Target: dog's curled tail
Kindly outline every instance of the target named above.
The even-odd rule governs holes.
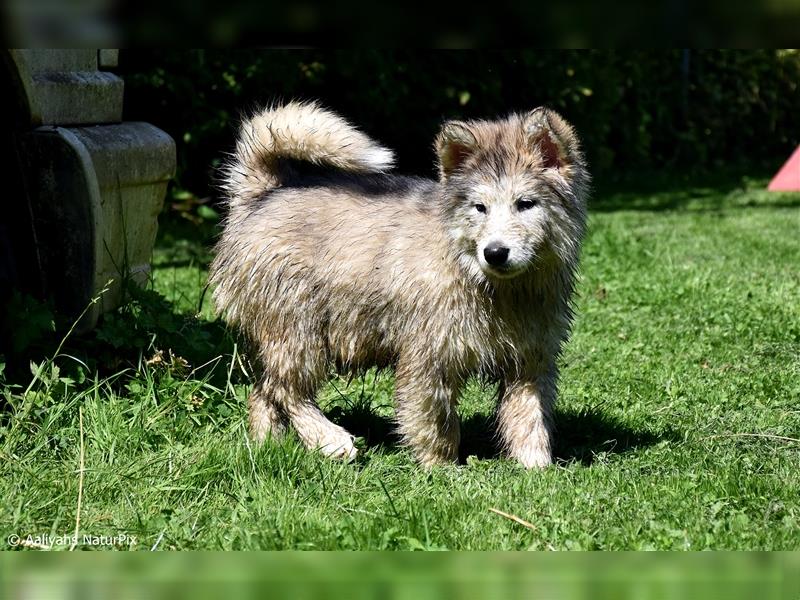
[[[256,199],[266,191],[282,184],[281,159],[292,159],[358,173],[374,173],[386,171],[393,166],[394,157],[391,151],[379,145],[338,115],[321,107],[317,103],[292,101],[286,104],[268,107],[242,123],[235,152],[225,171],[223,187],[228,194],[231,208],[245,205]]]

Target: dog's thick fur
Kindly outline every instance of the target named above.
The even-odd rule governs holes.
[[[396,368],[396,414],[400,433],[424,466],[457,459],[460,434],[456,408],[459,390],[470,374],[478,373],[501,382],[497,420],[500,437],[508,453],[528,468],[550,465],[557,376],[556,360],[571,322],[570,300],[585,222],[585,198],[589,177],[575,132],[556,112],[542,108],[496,121],[446,122],[434,143],[439,159],[440,181],[389,175],[393,154],[317,103],[292,103],[267,109],[245,123],[225,179],[230,209],[210,272],[216,306],[253,343],[261,373],[249,399],[251,435],[257,440],[281,435],[290,423],[306,446],[343,458],[356,454],[350,433],[329,421],[314,402],[331,364],[349,372],[374,365]]]

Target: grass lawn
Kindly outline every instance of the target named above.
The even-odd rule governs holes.
[[[596,194],[584,253],[574,333],[562,359],[556,466],[531,473],[495,453],[490,428],[494,390],[471,382],[461,401],[464,464],[422,471],[391,434],[392,373],[370,373],[354,380],[336,379],[319,396],[327,412],[361,438],[362,451],[354,464],[335,463],[304,450],[294,438],[257,448],[246,437],[247,362],[212,313],[208,296],[196,317],[204,287],[211,225],[197,227],[172,215],[162,227],[154,263],[153,292],[141,294],[90,335],[68,340],[55,361],[38,359],[24,379],[8,364],[0,382],[6,405],[0,423],[0,534],[64,535],[73,533],[80,500],[80,534],[129,537],[115,543],[119,548],[164,549],[800,549],[800,195],[762,192],[764,181],[736,180],[705,186],[675,186],[659,191],[641,187]]]

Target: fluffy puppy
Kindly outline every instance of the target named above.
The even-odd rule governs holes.
[[[396,376],[396,420],[403,439],[424,466],[457,460],[460,435],[456,406],[460,388],[472,373],[500,382],[497,426],[506,451],[528,468],[550,465],[557,377],[556,360],[569,331],[575,273],[585,228],[588,173],[575,131],[562,117],[546,107],[492,121],[446,122],[435,140],[439,181],[389,174],[394,155],[338,116],[316,104],[293,102],[265,109],[243,124],[235,154],[225,173],[229,210],[211,269],[215,304],[229,322],[251,341],[261,373],[249,399],[251,435],[257,440],[281,435],[290,424],[306,446],[336,457],[354,457],[353,436],[327,419],[314,400],[332,365],[342,371],[357,371],[374,366],[394,368]]]

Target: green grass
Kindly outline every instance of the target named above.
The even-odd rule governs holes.
[[[361,456],[352,464],[332,462],[302,449],[295,438],[257,448],[246,437],[247,362],[211,312],[208,297],[197,317],[205,280],[210,229],[168,219],[162,228],[154,263],[154,293],[140,294],[90,336],[69,341],[57,359],[36,361],[34,382],[9,371],[0,381],[7,404],[0,425],[0,534],[71,534],[75,528],[80,491],[80,533],[136,536],[117,547],[194,549],[799,549],[800,541],[800,196],[762,192],[763,181],[725,180],[708,187],[691,186],[597,194],[584,253],[574,333],[562,360],[556,466],[531,473],[495,453],[489,428],[494,390],[470,382],[462,401],[464,464],[422,471],[391,436],[392,373],[372,373],[352,381],[337,379],[319,395],[326,411],[361,437]],[[490,511],[494,508],[531,522],[532,529]],[[78,477],[84,445],[82,486]]]

